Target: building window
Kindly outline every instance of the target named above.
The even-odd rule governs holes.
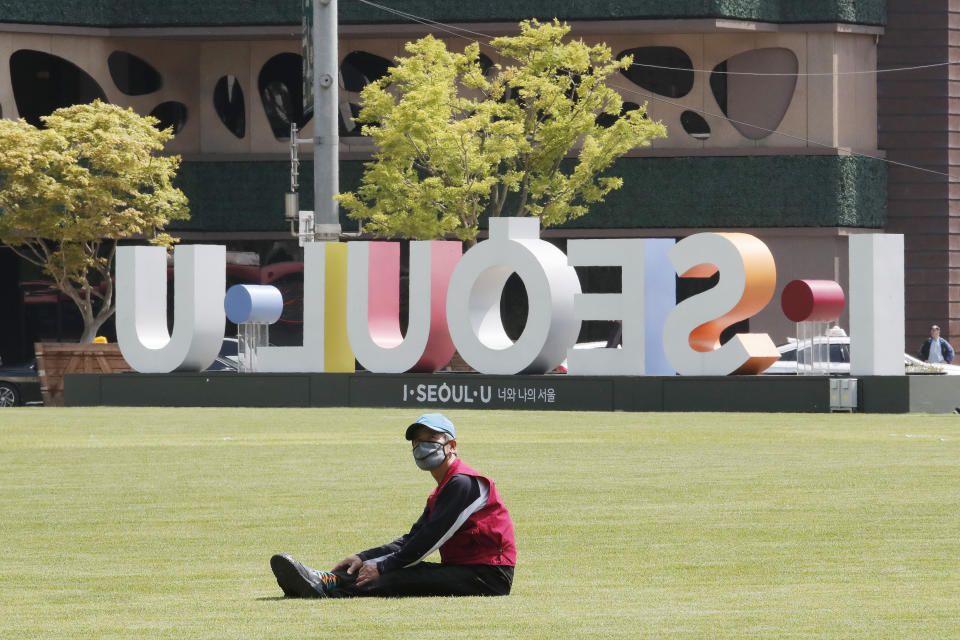
[[[157,127],[162,130],[172,127],[172,132],[175,136],[180,132],[187,122],[188,112],[187,107],[182,103],[174,101],[168,101],[160,104],[149,114],[160,121]]]
[[[633,65],[620,71],[625,77],[642,88],[657,94],[672,98],[679,98],[688,94],[693,87],[695,76],[691,60],[685,52],[675,47],[656,46],[635,48],[623,51],[617,57],[618,61],[629,55],[633,55]]]
[[[149,94],[160,90],[163,84],[161,75],[155,68],[142,59],[129,53],[121,51],[114,51],[108,58],[108,68],[114,83],[122,93],[133,96]]]
[[[288,141],[290,137],[290,123],[296,123],[299,130],[312,118],[312,111],[305,111],[303,96],[303,57],[294,53],[281,53],[271,58],[264,65],[259,74],[258,87],[263,106],[275,138],[279,141]]]
[[[341,65],[341,72],[343,80],[343,86],[347,91],[356,92],[362,91],[364,87],[387,75],[392,65],[390,61],[380,56],[362,51],[353,51],[345,57]]]
[[[57,109],[78,104],[85,104],[98,99],[106,102],[106,95],[96,81],[88,74],[77,66],[65,59],[47,53],[30,50],[18,50],[11,55],[10,60],[11,81],[16,105],[20,116],[31,124],[38,127],[42,125],[40,118],[50,114]]]
[[[220,120],[233,135],[240,139],[245,137],[245,110],[244,95],[239,81],[232,74],[220,78],[214,87],[213,100],[214,108]]]
[[[681,125],[687,134],[696,139],[701,140],[706,140],[710,138],[711,132],[710,128],[706,120],[699,114],[693,111],[688,110],[681,113]]]
[[[728,115],[728,65],[726,60],[717,65],[711,74],[709,81],[712,93],[719,107],[724,115]]]
[[[793,98],[797,79],[798,63],[796,55],[787,48],[765,48],[747,51],[736,55],[718,64],[711,73],[710,86],[715,99],[722,112],[730,119],[732,125],[746,138],[756,140],[769,136],[778,128]]]
[[[354,120],[359,114],[361,101],[360,94],[364,87],[387,75],[392,64],[388,59],[363,51],[353,51],[346,56],[340,66],[341,92],[339,108],[340,116],[340,135],[349,136],[361,136],[361,128]]]

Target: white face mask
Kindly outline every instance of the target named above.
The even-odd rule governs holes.
[[[416,464],[420,469],[427,470],[431,470],[440,466],[446,459],[447,455],[445,451],[446,443],[436,442],[422,442],[413,448],[413,455]]]

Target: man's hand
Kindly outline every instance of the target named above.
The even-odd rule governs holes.
[[[345,569],[347,574],[351,575],[363,566],[363,562],[358,555],[352,555],[342,560],[333,567],[332,571],[334,572]]]
[[[376,580],[380,575],[377,566],[377,562],[369,561],[363,563],[360,569],[356,583],[356,586],[362,586],[367,583]]]

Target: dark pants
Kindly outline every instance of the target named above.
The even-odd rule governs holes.
[[[349,575],[342,571],[335,572],[339,579],[338,587],[331,592],[330,597],[401,597],[424,596],[497,596],[510,594],[514,567],[487,565],[454,565],[422,562],[414,566],[387,573],[361,587],[355,586],[356,574]]]

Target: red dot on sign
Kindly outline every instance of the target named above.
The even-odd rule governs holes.
[[[787,284],[783,291],[781,298],[782,309],[787,318],[794,322],[811,321],[832,321],[838,319],[843,310],[846,298],[838,282],[828,280],[794,280]]]

